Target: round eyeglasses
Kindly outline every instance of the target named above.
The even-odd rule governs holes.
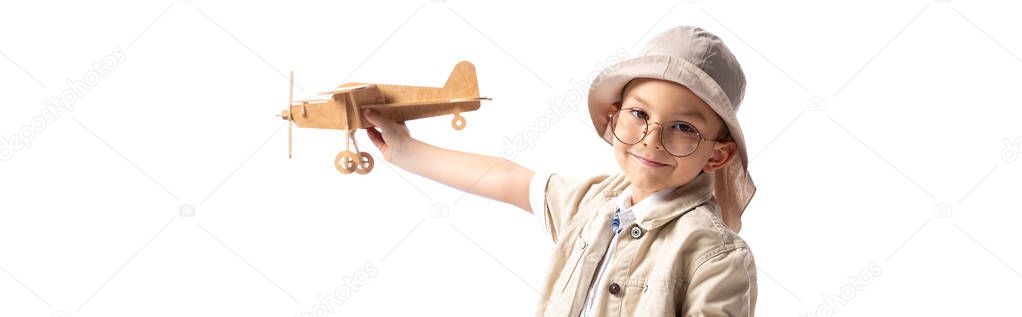
[[[660,140],[666,151],[674,157],[687,157],[696,151],[701,141],[717,142],[722,141],[703,138],[697,128],[689,122],[677,120],[669,122],[666,126],[658,122],[652,122],[661,128],[660,135]],[[636,108],[626,108],[614,112],[609,115],[613,133],[616,139],[624,144],[633,145],[642,141],[650,131],[649,115],[644,110]]]

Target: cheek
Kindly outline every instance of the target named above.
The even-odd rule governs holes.
[[[694,178],[707,164],[711,154],[711,151],[701,147],[701,148],[691,155],[686,157],[676,158],[677,168],[675,172],[677,178],[686,179]]]
[[[684,177],[693,173],[696,173],[703,168],[702,162],[699,157],[694,154],[686,157],[675,158],[674,162],[676,167],[672,173],[675,174],[675,177]]]
[[[627,159],[627,155],[628,146],[618,142],[617,140],[614,140],[613,147],[612,145],[613,154],[616,160],[623,169],[625,167],[624,163],[626,162],[625,159]]]
[[[639,168],[632,159],[629,153],[633,145],[623,144],[616,140],[614,140],[613,150],[615,159],[621,171],[622,172],[631,177],[638,177]]]

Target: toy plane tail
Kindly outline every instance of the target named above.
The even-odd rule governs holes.
[[[444,90],[448,95],[455,96],[462,98],[479,97],[479,92],[475,68],[473,64],[467,61],[463,61],[456,64],[444,86]]]

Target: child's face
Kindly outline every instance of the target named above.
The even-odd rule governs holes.
[[[646,118],[649,123],[648,131],[644,138],[631,145],[622,142],[616,137],[612,138],[614,155],[620,167],[636,189],[647,193],[670,187],[680,186],[687,183],[702,171],[709,173],[727,164],[733,156],[737,147],[732,140],[715,142],[705,140],[699,141],[693,153],[683,157],[676,157],[667,151],[661,141],[661,134],[667,132],[678,136],[679,131],[690,131],[692,127],[706,140],[719,140],[725,137],[724,123],[708,104],[684,86],[669,81],[642,78],[633,80],[625,87],[621,104],[611,105],[611,112],[618,111],[619,125],[623,124],[626,115],[632,118]],[[681,124],[671,124],[676,121],[691,123],[691,127]],[[673,145],[670,150],[676,154],[683,155],[676,149]]]

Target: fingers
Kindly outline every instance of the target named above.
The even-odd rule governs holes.
[[[382,136],[381,132],[375,128],[370,128],[366,129],[368,137],[375,146],[382,151],[386,148],[387,145]]]
[[[382,116],[377,112],[371,109],[364,109],[363,113],[366,119],[375,126],[382,128],[384,130],[389,130],[395,123],[387,118]]]

